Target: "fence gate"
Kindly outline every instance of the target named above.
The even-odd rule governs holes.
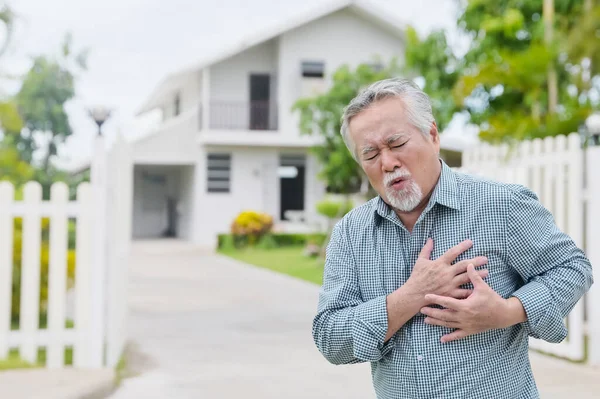
[[[471,174],[483,176],[504,182],[522,184],[535,192],[544,206],[551,211],[559,228],[573,238],[577,246],[585,250],[593,265],[597,256],[592,247],[593,241],[591,235],[598,234],[598,230],[591,231],[588,223],[586,236],[586,199],[596,201],[596,210],[600,203],[600,197],[586,198],[584,179],[587,170],[587,188],[591,188],[589,175],[599,169],[592,170],[590,164],[586,165],[586,155],[591,155],[582,149],[580,136],[574,133],[567,136],[550,137],[523,142],[513,147],[482,144],[464,152],[463,165],[460,170]],[[585,359],[586,317],[584,310],[584,303],[588,308],[586,314],[595,319],[595,309],[600,305],[589,300],[590,296],[595,295],[595,290],[576,305],[567,318],[568,336],[565,341],[558,344],[552,344],[542,340],[530,338],[530,347],[537,350],[580,362]],[[597,148],[588,150],[597,154]],[[600,284],[600,279],[596,278],[596,284]],[[587,209],[592,205],[588,200]],[[596,235],[596,239],[600,239],[600,235]]]

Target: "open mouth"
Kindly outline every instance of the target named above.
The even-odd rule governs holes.
[[[390,186],[394,186],[403,182],[407,180],[407,178],[405,177],[400,177],[393,180],[389,183]]]

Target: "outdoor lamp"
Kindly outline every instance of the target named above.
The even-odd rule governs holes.
[[[102,107],[94,107],[88,111],[90,116],[93,118],[98,127],[98,135],[101,136],[102,134],[102,126],[110,116],[111,112],[108,108]]]

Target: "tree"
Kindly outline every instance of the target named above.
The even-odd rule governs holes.
[[[320,162],[322,169],[319,176],[326,182],[328,191],[345,194],[354,193],[365,187],[365,177],[360,167],[355,161],[345,145],[340,133],[341,127],[341,119],[344,107],[357,95],[362,88],[376,81],[391,77],[395,69],[394,65],[378,71],[368,64],[361,64],[353,70],[347,66],[343,66],[334,72],[330,89],[325,93],[309,98],[299,99],[294,105],[292,110],[300,113],[300,131],[304,134],[316,134],[323,138],[323,144],[313,148],[312,151]]]
[[[51,158],[56,155],[58,147],[73,133],[64,105],[75,96],[75,70],[85,70],[87,55],[85,51],[75,55],[72,51],[72,35],[67,35],[63,44],[60,56],[56,58],[45,56],[35,56],[32,65],[24,77],[22,85],[16,96],[16,103],[25,125],[20,135],[18,144],[23,160],[35,164],[34,156],[36,151],[41,150],[41,164],[37,165],[45,172],[49,171]]]
[[[449,124],[457,112],[461,111],[461,105],[455,101],[451,91],[461,76],[463,69],[463,62],[455,54],[448,44],[445,32],[441,30],[433,31],[422,40],[413,27],[408,26],[406,30],[406,41],[404,74],[416,78],[421,78],[423,83],[423,89],[431,99],[433,112],[439,132],[442,132]]]
[[[472,40],[464,59],[464,72],[454,87],[455,101],[463,106],[470,114],[470,122],[480,127],[480,138],[492,142],[503,142],[549,136],[576,131],[594,106],[589,97],[581,97],[582,82],[578,82],[581,69],[582,58],[577,59],[568,50],[572,44],[581,44],[577,48],[585,47],[582,40],[573,34],[586,18],[583,9],[583,0],[557,0],[553,1],[525,0],[468,0],[458,23],[459,27]]]

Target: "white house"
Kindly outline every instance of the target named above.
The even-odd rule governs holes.
[[[354,66],[364,62],[388,62],[394,57],[402,62],[404,49],[402,24],[391,19],[384,11],[359,1],[344,0],[327,2],[307,15],[301,15],[251,38],[245,37],[234,48],[225,48],[217,57],[166,77],[158,86],[139,110],[139,115],[159,109],[163,111],[163,121],[157,130],[131,144],[134,169],[133,238],[162,237],[166,232],[201,245],[214,245],[218,232],[227,232],[234,217],[242,210],[254,210],[269,213],[278,224],[299,211],[307,222],[316,221],[315,203],[325,194],[324,184],[316,178],[319,166],[307,150],[319,139],[299,134],[297,115],[292,114],[291,107],[299,97],[307,96],[326,88],[333,72],[343,64]]]

